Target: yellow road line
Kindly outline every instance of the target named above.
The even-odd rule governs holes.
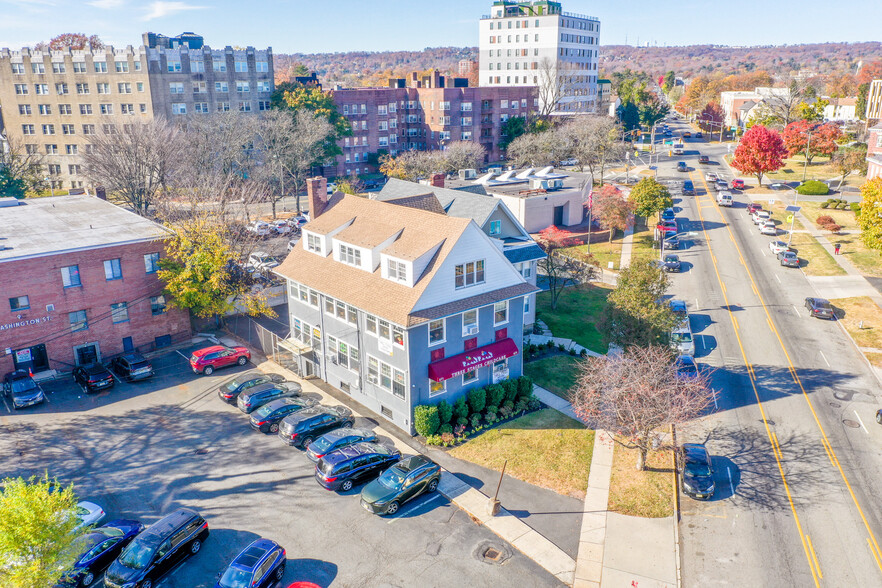
[[[882,568],[882,562],[880,559],[877,549],[874,545],[872,540],[868,536],[867,541],[870,547],[871,552],[878,565]]]
[[[810,539],[810,536],[806,536],[814,563],[815,568],[819,577],[819,578],[823,578],[820,568],[816,552],[815,551]]]
[[[806,539],[806,535],[803,530],[783,468],[781,457],[776,447],[777,439],[770,427],[763,403],[756,387],[755,378],[750,378],[751,384],[768,438],[773,447],[773,453],[775,457],[779,472],[802,544],[813,579],[815,586],[820,587],[819,581]],[[734,327],[735,336],[745,364],[748,365],[747,357],[737,326],[737,321],[729,305],[722,279],[712,251],[712,247],[708,237],[704,219],[699,206],[699,217],[707,246],[713,261],[713,265],[718,281],[723,287],[723,297],[729,311],[729,315]],[[702,176],[706,191],[708,187]]]

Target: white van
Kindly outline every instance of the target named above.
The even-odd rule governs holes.
[[[678,142],[673,145],[673,154],[675,155],[679,155],[683,154],[684,150],[684,145],[682,142]]]
[[[717,201],[718,205],[722,206],[726,206],[730,207],[733,206],[733,197],[730,191],[722,191],[717,194]]]
[[[671,348],[681,355],[685,355],[694,356],[695,350],[693,335],[689,326],[681,326],[671,331],[670,342]]]

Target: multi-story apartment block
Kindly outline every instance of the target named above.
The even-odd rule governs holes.
[[[90,137],[98,133],[112,132],[111,128],[121,118],[130,117],[134,120],[150,119],[153,115],[150,83],[148,79],[146,54],[143,48],[136,49],[130,46],[123,49],[114,48],[40,51],[24,48],[19,51],[0,50],[0,111],[9,141],[25,149],[42,155],[49,181],[54,188],[81,188],[84,184],[81,156],[90,148]]]
[[[228,46],[223,49],[213,49],[203,43],[202,37],[189,32],[173,39],[152,33],[144,33],[143,40],[146,50],[154,116],[162,115],[171,120],[183,115],[228,111],[250,113],[269,110],[271,94],[274,88],[272,49],[258,50],[252,47],[241,50]]]
[[[157,275],[159,259],[164,255],[164,240],[170,236],[169,231],[156,223],[95,197],[80,195],[21,200],[6,198],[0,203],[0,232],[4,237],[0,262],[0,372],[29,368],[34,372],[71,370],[75,365],[105,360],[126,351],[151,351],[190,335],[189,313],[167,306],[162,284]]]
[[[499,161],[502,156],[499,146],[502,135],[502,124],[511,117],[527,115],[537,110],[538,101],[535,87],[468,87],[467,80],[460,78],[447,78],[434,71],[421,79],[415,72],[405,79],[390,79],[388,88],[336,88],[332,92],[338,111],[352,124],[352,136],[343,138],[339,144],[344,154],[337,158],[336,166],[327,167],[323,173],[328,176],[358,174],[376,171],[376,155],[383,151],[393,155],[401,151],[442,149],[451,141],[476,141],[485,147],[488,162]]]
[[[541,98],[549,104],[543,104],[543,110],[561,114],[585,112],[594,112],[597,106],[597,90],[600,22],[597,18],[563,11],[561,3],[547,0],[521,1],[497,0],[492,3],[491,14],[481,17],[479,25],[479,83],[480,87],[539,85]]]
[[[452,402],[468,390],[522,374],[523,301],[537,291],[504,256],[500,248],[471,219],[445,215],[436,199],[432,207],[405,206],[340,194],[327,199],[325,178],[314,178],[307,181],[312,219],[304,228],[301,241],[275,272],[287,280],[291,334],[284,347],[292,349],[302,374],[316,376],[347,393],[405,431],[413,431],[413,406],[445,399]]]
[[[86,181],[81,157],[91,146],[90,137],[98,133],[113,132],[121,119],[146,120],[159,115],[171,120],[186,114],[201,114],[224,110],[255,112],[268,109],[270,96],[274,88],[271,48],[236,50],[230,47],[215,51],[203,44],[202,38],[189,32],[173,38],[146,32],[143,47],[118,49],[112,47],[37,51],[27,48],[18,51],[0,50],[0,111],[8,140],[43,156],[47,177],[53,188],[83,188]]]

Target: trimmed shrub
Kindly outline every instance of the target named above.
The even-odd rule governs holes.
[[[493,415],[495,416],[497,412],[498,414],[499,408],[497,405],[492,405],[492,404],[487,406],[485,411],[486,415],[494,414]]]
[[[502,408],[506,408],[509,409],[509,413],[510,412],[514,410],[514,401],[510,400],[506,400],[502,406]]]
[[[414,408],[414,427],[417,433],[422,436],[427,438],[435,434],[440,425],[440,421],[437,407],[428,405],[419,405]]]
[[[517,396],[518,388],[518,379],[509,379],[504,381],[501,385],[504,391],[504,401],[513,403]],[[493,404],[499,404],[498,402]]]
[[[834,221],[832,217],[828,215],[822,215],[817,218],[816,223],[820,226],[825,226],[830,224],[834,224]]]
[[[532,379],[528,376],[522,376],[517,379],[517,396],[520,397],[529,396],[533,391],[533,383]]]
[[[470,422],[473,429],[477,429],[479,426],[482,419],[482,415],[477,413],[471,416]]]
[[[426,437],[426,444],[429,445],[441,445],[442,441],[442,439],[440,435],[433,435]]]
[[[502,385],[494,384],[486,387],[487,396],[486,400],[488,405],[493,405],[497,406],[501,404],[505,396],[505,390]]]
[[[465,433],[466,426],[466,422],[462,424],[458,424],[454,429],[454,435],[458,437],[463,437]]]
[[[825,201],[820,204],[820,208],[824,209],[828,208],[829,205],[830,207],[830,203],[829,201]]]
[[[585,358],[586,358],[588,354],[587,355],[587,350],[583,349],[580,353],[580,357]]]
[[[523,398],[522,398],[517,401],[517,402],[514,407],[516,412],[522,412],[526,410],[527,408],[527,400]]]
[[[565,351],[565,347],[564,344],[560,343],[557,346],[559,351]]]
[[[439,428],[437,432],[443,436],[445,434],[450,434],[453,432],[453,428],[451,424],[447,423],[449,424],[442,424]]]
[[[469,415],[469,409],[465,398],[464,396],[457,399],[454,403],[454,416],[456,416],[458,420],[457,423],[461,419],[466,419]]]
[[[453,408],[451,404],[445,400],[441,400],[437,405],[439,417],[441,425],[445,425],[451,422],[453,415]]]
[[[441,440],[445,446],[449,446],[455,442],[455,438],[452,432],[445,432],[441,434]]]
[[[843,228],[839,225],[834,223],[833,224],[829,224],[824,226],[823,228],[832,232],[833,233],[837,233]]]
[[[860,203],[855,202],[850,204],[850,207],[852,211],[856,216],[860,216],[861,208]]]
[[[542,405],[541,401],[537,397],[533,396],[528,400],[527,405],[528,410],[538,410]]]
[[[826,183],[814,180],[810,180],[805,182],[796,188],[797,193],[804,195],[825,195],[829,193],[829,188]]]
[[[472,414],[478,414],[482,412],[486,405],[486,392],[484,388],[476,388],[468,392],[468,402],[472,412]]]
[[[530,353],[533,354],[535,354],[536,353],[538,348],[537,347],[536,345],[531,343],[528,348]]]
[[[499,415],[500,419],[504,420],[509,418],[513,411],[513,405],[509,407],[509,403],[504,404],[499,410]]]

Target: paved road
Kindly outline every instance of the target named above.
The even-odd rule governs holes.
[[[781,267],[767,249],[770,238],[761,235],[745,213],[747,195],[735,193],[736,206],[722,210],[708,194],[703,167],[697,164],[698,150],[719,162],[727,148],[695,139],[687,142],[688,154],[673,159],[687,161],[692,170],[679,176],[663,158],[660,178],[670,178],[676,188],[687,175],[696,185],[697,197],[680,197],[678,220],[697,234],[690,247],[680,252],[689,270],[674,277],[673,294],[689,303],[699,360],[714,369],[713,384],[719,395],[714,413],[680,432],[680,441],[706,441],[715,465],[717,493],[708,503],[683,498],[682,541],[683,582],[685,586],[882,586],[882,555],[877,546],[882,537],[876,497],[882,469],[878,448],[882,440],[882,430],[874,421],[878,384],[838,324],[809,318],[802,307],[803,298],[814,293],[800,270]],[[724,164],[708,166],[731,180]]]
[[[111,391],[85,397],[70,382],[49,385],[50,404],[10,413],[0,404],[0,477],[48,473],[75,484],[80,497],[102,504],[111,518],[135,518],[149,524],[176,507],[193,506],[207,518],[212,532],[200,553],[165,578],[160,586],[171,588],[213,587],[217,573],[248,543],[259,536],[275,539],[286,548],[289,562],[283,584],[305,579],[323,586],[496,586],[500,585],[561,586],[556,579],[436,493],[409,502],[396,517],[383,518],[370,515],[360,507],[357,488],[343,495],[324,490],[313,480],[314,467],[299,450],[285,446],[277,438],[252,431],[244,414],[217,399],[216,387],[241,369],[220,371],[210,377],[195,376],[186,366],[187,350],[152,360],[158,376],[151,381],[118,385]],[[504,561],[499,565],[479,561],[477,553],[490,544],[501,550]],[[371,427],[375,424],[360,418],[355,425]]]

